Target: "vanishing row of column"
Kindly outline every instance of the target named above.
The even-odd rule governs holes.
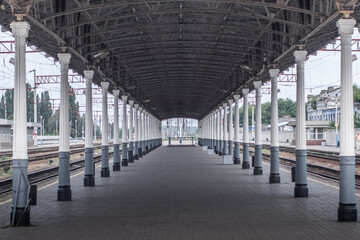
[[[340,198],[338,212],[338,221],[357,221],[357,212],[355,190],[355,156],[353,136],[354,136],[354,128],[352,62],[351,37],[356,20],[343,18],[337,22],[338,31],[341,37],[341,101],[340,109],[341,113],[340,130]],[[209,154],[232,155],[234,164],[240,164],[239,111],[239,101],[240,95],[236,94],[226,102],[221,104],[199,121],[199,145],[207,148]],[[297,71],[296,102],[296,165],[294,197],[308,197],[307,170],[306,125],[304,64],[307,58],[307,51],[300,46],[294,53]],[[269,75],[271,82],[271,141],[270,172],[269,183],[280,183],[279,158],[278,115],[278,95],[277,80],[279,73],[279,69],[269,69]],[[253,81],[254,87],[256,94],[256,118],[254,154],[254,175],[263,175],[262,164],[261,107],[261,89],[262,81]],[[244,100],[242,156],[242,168],[246,169],[250,168],[249,159],[249,147],[248,98],[249,88],[244,88],[241,93]],[[235,117],[234,128],[232,125],[232,103],[235,99]],[[234,151],[232,151],[233,143],[233,128],[235,131],[235,136]],[[229,113],[229,128],[227,128],[227,113]]]
[[[12,206],[11,215],[11,224],[21,226],[30,225],[30,208],[28,204],[29,196],[27,140],[26,119],[26,66],[25,62],[26,42],[30,25],[25,22],[14,22],[10,24],[15,40],[15,62],[14,107],[13,142],[13,158],[12,162],[13,176]],[[122,111],[123,115],[122,128],[122,141],[119,140],[119,120],[118,103],[120,91],[115,88],[112,92],[114,96],[114,116],[113,171],[121,171],[120,162],[122,166],[127,166],[162,144],[161,137],[161,121],[152,115],[137,103],[126,95],[121,96],[123,106]],[[57,201],[71,201],[72,195],[70,177],[70,152],[69,129],[69,92],[68,73],[71,57],[70,53],[62,52],[57,55],[59,60],[61,71],[59,137],[59,178],[57,196]],[[95,176],[92,109],[92,82],[94,74],[94,70],[85,70],[84,75],[86,82],[86,106],[85,129],[85,159],[84,186],[95,186]],[[109,163],[108,116],[107,96],[110,83],[105,81],[100,83],[102,88],[102,134],[101,157],[101,177],[110,177]],[[127,104],[130,108],[129,121],[127,114]]]

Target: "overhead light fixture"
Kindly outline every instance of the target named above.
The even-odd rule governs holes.
[[[132,90],[136,88],[136,85],[131,85],[127,86],[127,89]]]
[[[148,102],[152,101],[148,98],[144,100],[144,102]]]
[[[252,71],[252,68],[248,67],[250,66],[244,65],[240,65],[240,68],[244,70]]]
[[[109,51],[104,51],[106,52],[100,52],[94,55],[94,58],[104,58],[109,55]]]

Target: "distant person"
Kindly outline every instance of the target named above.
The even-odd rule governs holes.
[[[357,132],[356,139],[356,149],[359,150],[360,150],[360,134],[358,133]]]

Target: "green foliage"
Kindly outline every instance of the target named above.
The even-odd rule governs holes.
[[[360,103],[360,88],[356,85],[354,85],[353,88],[353,97],[354,103]]]
[[[311,100],[311,108],[314,110],[318,109],[317,108],[316,99],[315,95]]]
[[[279,117],[288,116],[292,117],[296,117],[296,103],[290,99],[286,98],[288,99],[279,99],[278,102],[278,107]],[[262,104],[262,124],[270,124],[271,122],[271,102],[267,102]],[[250,104],[248,108],[249,121],[249,125],[251,128],[252,122],[252,107]],[[243,114],[244,110],[242,106],[239,110],[239,116],[240,122],[242,125],[243,121]],[[256,113],[256,108],[254,105],[254,116]],[[235,109],[233,109],[233,112],[235,112]],[[233,120],[235,119],[233,116]]]

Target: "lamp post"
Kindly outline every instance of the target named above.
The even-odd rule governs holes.
[[[335,120],[336,136],[336,147],[338,147],[339,146],[338,141],[338,112],[337,114],[338,110],[337,112],[338,108],[338,96],[336,93],[335,97],[336,95],[335,102],[335,108],[336,106],[335,113]]]

